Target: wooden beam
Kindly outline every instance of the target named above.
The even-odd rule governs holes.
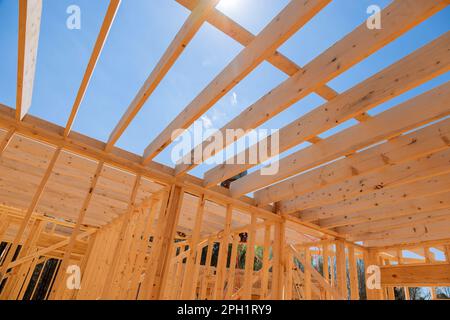
[[[38,287],[40,283],[41,277],[46,267],[47,261],[48,263],[48,258],[44,258],[44,261],[41,263],[43,264],[39,272],[38,277],[34,285],[34,287],[30,296],[30,300],[34,299],[34,297],[36,290]],[[23,293],[24,295],[25,293],[25,289]]]
[[[283,219],[287,222],[288,221],[297,224],[295,230],[304,234],[306,234],[319,238],[326,238],[331,239],[338,238],[342,235],[340,235],[332,230],[328,230],[317,225],[316,224],[303,221],[296,217],[292,215],[283,215]]]
[[[305,210],[300,213],[300,219],[307,221],[313,221],[320,219],[346,215],[355,212],[360,212],[368,209],[387,206],[406,201],[423,197],[429,195],[444,193],[450,191],[450,173],[418,181],[391,189],[383,190],[383,189],[374,191],[368,194],[341,201],[330,205]]]
[[[450,219],[450,206],[439,210],[430,210],[426,208],[421,212],[410,215],[404,215],[396,217],[392,216],[386,219],[345,227],[341,227],[336,229],[339,233],[347,235],[347,238],[358,242],[358,238],[367,234],[402,228],[419,223],[425,224],[436,221],[445,221]],[[448,200],[449,192],[444,195],[439,195],[443,198],[447,197]]]
[[[274,165],[280,170],[274,175],[265,175],[260,169],[236,181],[231,184],[231,195],[236,197],[278,182],[289,177],[351,153],[378,142],[450,114],[450,108],[446,102],[450,95],[449,91],[450,82],[401,104],[394,108],[388,110],[370,120],[344,130],[316,144],[296,152],[278,161]],[[446,48],[446,52],[450,47],[450,31],[447,40],[442,37],[438,43]],[[408,111],[408,117],[404,117],[404,110]],[[422,108],[429,103],[431,108]]]
[[[67,138],[63,136],[64,128],[44,120],[29,115],[20,123],[16,122],[14,118],[14,110],[4,105],[0,105],[0,126],[3,128],[14,128],[16,133],[38,141],[61,147],[74,153],[97,161],[103,161],[126,171],[136,173],[140,173],[144,176],[161,183],[172,183],[176,180],[173,177],[173,169],[155,163],[151,163],[146,166],[141,166],[142,157],[133,154],[118,148],[114,148],[110,153],[105,152],[105,143],[99,141],[72,131]]]
[[[220,0],[200,0],[195,7],[153,70],[141,88],[112,132],[109,138],[106,146],[106,150],[110,150],[121,136],[138,113],[142,107],[183,52],[205,21],[210,12],[217,5]]]
[[[438,264],[416,265],[403,265],[385,266],[381,267],[381,280],[383,286],[391,286],[400,287],[404,286],[411,287],[421,287],[450,286],[450,264],[444,264],[440,263]]]
[[[440,55],[428,45],[421,50],[417,51],[395,63],[366,80],[343,93],[332,100],[298,118],[279,130],[277,139],[276,149],[272,150],[271,140],[276,137],[270,136],[259,142],[258,147],[267,146],[267,153],[262,157],[258,157],[257,161],[250,161],[250,156],[253,146],[241,152],[225,162],[235,165],[221,165],[214,168],[205,173],[205,186],[211,186],[236,175],[254,166],[280,154],[303,142],[308,141],[314,144],[320,143],[321,139],[317,139],[316,136],[350,119],[356,115],[373,108],[419,85],[444,72],[450,68],[450,58],[446,58],[443,50]],[[237,159],[247,159],[244,164]],[[364,123],[372,118],[366,117]],[[434,58],[429,58],[435,54]]]
[[[42,0],[19,0],[19,9],[18,54],[17,88],[16,97],[16,120],[21,121],[28,112],[32,102],[33,88],[35,75],[36,63],[39,39],[41,15],[42,11]]]
[[[323,228],[332,228],[346,226],[350,227],[343,229],[338,229],[347,232],[357,231],[359,224],[364,224],[393,218],[393,219],[422,213],[423,212],[430,212],[443,209],[450,207],[450,200],[448,191],[443,193],[439,194],[426,196],[410,200],[406,202],[395,203],[387,206],[372,208],[367,210],[349,213],[344,216],[339,216],[323,219],[319,221],[319,225]]]
[[[311,269],[313,268],[311,264],[311,254],[310,247],[305,247],[304,250],[304,261],[303,259],[304,267],[304,284],[305,300],[312,300],[312,278]]]
[[[67,137],[71,130],[78,111],[87,90],[88,86],[101,53],[107,38],[115,17],[120,5],[121,0],[110,0],[110,2],[94,47],[89,61],[80,86],[74,103],[72,107],[71,112],[67,121],[66,126],[64,132],[64,136]]]
[[[362,240],[366,246],[374,247],[394,245],[400,245],[412,243],[418,243],[431,240],[438,240],[448,238],[450,235],[449,231],[450,229],[450,220],[448,219],[441,221],[436,221],[425,224],[421,222],[397,229],[387,230],[380,232],[368,233],[359,235],[358,238]]]
[[[291,200],[280,201],[280,206],[283,213],[293,212],[330,204],[338,202],[341,200],[350,199],[355,196],[366,194],[374,190],[381,189],[385,190],[446,173],[450,173],[450,149],[448,149],[442,151],[403,163],[388,166],[382,170],[365,175],[356,175],[340,183],[330,185],[325,187],[296,197]]]
[[[282,44],[321,10],[325,6],[331,1],[327,0],[317,0],[309,1],[295,0],[290,2],[284,10],[274,18],[270,24],[207,86],[164,130],[144,151],[144,165],[151,160],[165,148],[169,145],[173,138],[182,133],[179,129],[186,129],[205,112],[209,109],[226,94],[246,76],[268,57],[274,53],[278,47]]]
[[[405,135],[400,136],[370,148],[320,167],[299,175],[293,178],[289,179],[289,183],[279,183],[273,186],[268,187],[255,193],[256,198],[258,203],[267,201],[272,202],[278,199],[287,199],[295,194],[301,195],[353,177],[353,176],[362,175],[377,171],[392,165],[419,158],[419,157],[446,149],[450,146],[450,120],[447,119]]]
[[[268,224],[265,228],[264,235],[263,258],[262,265],[261,288],[261,299],[264,300],[269,298],[268,294],[269,290],[269,260],[270,256],[271,238],[271,234],[272,226]]]
[[[207,291],[209,283],[210,277],[209,279],[211,267],[212,251],[214,244],[213,238],[209,238],[207,244],[207,251],[205,264],[205,268],[201,285],[200,290],[199,300],[205,300],[207,297]],[[234,271],[232,275],[232,282],[234,282]]]
[[[450,245],[444,245],[445,257],[447,262],[450,263]]]

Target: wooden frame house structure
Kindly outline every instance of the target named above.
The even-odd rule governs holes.
[[[0,104],[0,299],[139,299],[286,299],[395,299],[399,288],[407,300],[410,294],[408,288],[430,287],[432,298],[439,298],[435,288],[450,285],[450,83],[446,83],[374,116],[367,115],[367,111],[450,70],[450,32],[446,33],[343,93],[335,92],[327,83],[446,7],[449,0],[395,0],[380,12],[384,28],[371,30],[364,23],[307,64],[301,67],[276,50],[328,4],[332,0],[292,0],[258,35],[254,35],[215,8],[220,0],[175,0],[191,13],[113,130],[107,142],[101,142],[71,130],[121,0],[111,0],[66,126],[62,127],[29,115],[38,47],[42,0],[19,0],[19,28],[16,108]],[[279,154],[307,141],[311,145],[279,160],[279,173],[262,176],[260,168],[232,182],[228,190],[219,184],[256,165],[220,165],[210,170],[200,179],[188,174],[196,165],[180,164],[173,169],[152,160],[170,144],[174,130],[187,128],[265,60],[289,77],[221,129],[256,128],[314,91],[328,102],[280,129]],[[114,147],[118,140],[205,22],[210,24],[245,47],[148,146],[141,156]],[[324,139],[318,135],[350,119],[357,119],[357,124]],[[381,281],[368,285],[372,276]]]

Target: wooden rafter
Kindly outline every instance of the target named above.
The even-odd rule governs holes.
[[[232,193],[235,196],[244,194],[264,187],[284,179],[288,177],[301,172],[301,167],[305,163],[298,158],[314,150],[326,147],[319,147],[334,139],[338,135],[334,135],[326,140],[328,142],[323,141],[304,150],[301,150],[279,161],[279,167],[280,169],[276,175],[265,175],[259,170],[233,183],[231,187]],[[427,57],[432,59],[434,53],[436,52],[436,59],[434,60],[434,64],[442,59],[447,60],[444,64],[443,68],[436,71],[434,75],[439,75],[449,70],[450,64],[450,60],[447,53],[449,46],[450,32],[449,32],[417,52],[420,53],[424,51],[428,53]],[[341,154],[335,153],[331,159],[320,162],[314,157],[315,162],[314,166],[330,161],[345,154]],[[364,122],[359,125],[364,126],[369,122]],[[340,70],[345,69],[345,66],[340,66]],[[439,67],[440,63],[437,64]]]
[[[445,209],[450,208],[450,192],[443,192],[445,193],[435,195],[427,196],[409,201],[380,208],[376,208],[350,214],[343,217],[339,217],[324,219],[319,223],[324,227],[334,228],[343,234],[358,233],[373,229],[373,230],[390,225],[391,219],[394,225],[396,221],[403,220],[407,217],[412,219],[419,215],[426,216],[431,213]]]
[[[16,119],[19,121],[23,119],[28,112],[32,102],[33,88],[35,75],[37,55],[39,39],[41,14],[42,12],[42,0],[19,0],[19,26],[18,49],[18,62],[17,81],[16,104]]]
[[[391,139],[383,143],[355,154],[350,157],[341,159],[292,178],[284,182],[268,187],[255,193],[256,198],[258,203],[272,202],[287,199],[323,188],[334,183],[342,182],[355,176],[367,174],[405,161],[416,159],[423,156],[446,149],[450,146],[449,131],[450,120],[447,119],[411,133]]]
[[[370,193],[347,200],[342,200],[334,204],[326,205],[320,207],[303,210],[300,214],[300,218],[305,221],[314,221],[317,219],[329,218],[352,213],[376,207],[380,207],[414,199],[430,195],[442,193],[450,191],[450,174],[444,174],[437,176],[417,181],[404,185],[385,190],[375,190]]]
[[[231,62],[227,66],[170,124],[144,151],[144,163],[148,163],[168,145],[174,137],[173,134],[179,129],[186,129],[205,112],[209,109],[220,99],[269,56],[302,26],[305,24],[327,4],[330,0],[318,0],[303,2],[305,1],[294,0],[279,14],[275,17],[269,25]]]
[[[348,90],[329,102],[293,121],[288,125],[279,130],[279,140],[276,151],[271,149],[270,137],[266,138],[260,145],[267,144],[268,148],[267,156],[273,157],[305,141],[317,143],[321,140],[311,140],[315,136],[328,130],[348,120],[355,115],[364,112],[400,95],[406,91],[411,89],[448,70],[449,63],[445,66],[436,65],[435,61],[448,60],[444,55],[436,55],[435,59],[429,57],[435,54],[431,45],[427,46],[374,75],[368,79]],[[252,167],[254,164],[245,164],[232,166],[222,165],[210,170],[204,175],[205,186],[212,186]],[[247,149],[236,156],[228,163],[238,163],[236,159],[250,159],[249,150]],[[258,159],[258,163],[265,162],[267,158]]]
[[[92,53],[85,72],[79,89],[74,103],[72,107],[71,112],[67,121],[66,126],[64,132],[64,136],[68,136],[71,130],[80,106],[86,93],[88,86],[105,43],[117,12],[120,6],[121,0],[111,0],[109,5],[99,33]]]
[[[327,187],[298,196],[290,200],[280,201],[280,210],[285,213],[299,211],[319,206],[337,202],[343,199],[350,199],[355,196],[362,195],[377,189],[387,189],[438,175],[450,172],[450,149],[445,150],[400,164],[387,166],[384,170],[375,172],[368,175],[357,175],[341,183],[332,185]]]

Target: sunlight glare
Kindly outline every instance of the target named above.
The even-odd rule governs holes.
[[[219,6],[225,10],[234,8],[236,7],[239,0],[222,0],[219,2]]]

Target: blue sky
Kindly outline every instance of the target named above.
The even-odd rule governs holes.
[[[187,17],[190,12],[174,1],[162,0],[123,0],[74,125],[74,130],[100,140],[105,141],[123,113]],[[64,126],[68,117],[108,5],[107,0],[44,0],[36,77],[31,114]],[[206,85],[242,50],[242,46],[209,24],[205,24],[145,105],[131,125],[118,142],[117,146],[139,154]],[[350,32],[367,18],[366,10],[369,5],[378,4],[381,8],[389,4],[388,0],[335,0],[282,46],[280,51],[300,65],[304,65]],[[448,31],[450,18],[450,8],[448,7],[328,84],[340,93],[348,89]],[[219,128],[288,77],[269,64],[263,63],[212,108],[206,115],[212,126]],[[0,103],[15,107],[17,56],[17,0],[0,0]],[[290,1],[286,0],[235,0],[236,5],[227,7],[220,5],[219,9],[256,35],[260,31]],[[325,101],[315,94],[311,94],[261,127],[266,128],[279,128],[321,104]],[[450,80],[448,73],[372,110],[370,114],[375,114]],[[70,30],[66,28],[66,8],[74,3],[81,8],[81,30]],[[172,167],[170,147],[155,159]],[[356,122],[350,121],[321,135],[323,138]],[[191,172],[199,176],[212,166],[202,165]],[[304,144],[289,151],[285,155],[308,145]]]

